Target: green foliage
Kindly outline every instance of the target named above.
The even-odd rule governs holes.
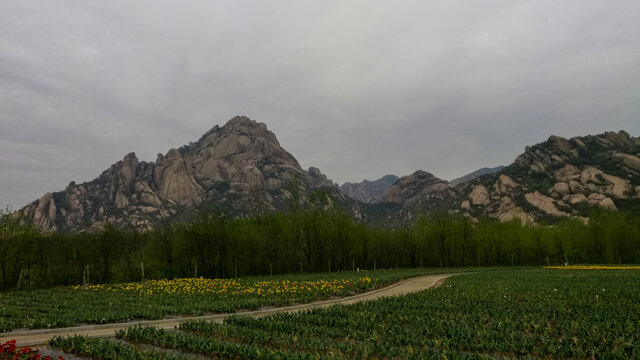
[[[0,280],[1,278],[0,288],[7,288],[15,286],[18,288],[28,286],[33,281],[38,279],[32,279],[32,274],[31,270],[37,262],[39,254],[42,257],[42,238],[33,227],[22,224],[19,216],[12,214],[9,208],[3,210],[0,209]]]
[[[214,184],[213,189],[219,193],[223,194],[224,193],[228,192],[230,189],[230,183],[226,181],[219,181]]]
[[[636,199],[616,199],[616,204],[620,210],[624,210],[626,212],[631,214],[635,217],[640,217],[640,202]]]
[[[543,193],[547,193],[548,189],[552,187],[554,182],[549,173],[545,172],[537,172],[531,171],[528,176],[529,184],[531,190],[538,191]]]
[[[500,266],[562,264],[567,261],[567,249],[571,249],[573,261],[585,263],[640,263],[640,218],[629,213],[597,211],[591,214],[589,222],[553,219],[553,226],[523,225],[517,222],[504,223],[482,218],[477,221],[446,213],[438,213],[418,218],[412,226],[397,230],[372,229],[351,220],[347,214],[330,206],[333,199],[318,191],[311,206],[287,213],[261,214],[249,218],[232,219],[221,212],[202,211],[198,217],[187,223],[178,223],[145,233],[122,230],[109,226],[99,233],[66,234],[40,234],[7,213],[2,215],[0,225],[0,289],[31,289],[61,285],[138,281],[145,279],[197,277],[222,278],[301,273],[352,271],[356,269],[467,266]]]
[[[529,167],[515,163],[514,163],[504,168],[501,172],[502,173],[512,178],[517,178],[526,177],[530,171]],[[498,178],[498,174],[493,174],[491,180],[492,184]]]

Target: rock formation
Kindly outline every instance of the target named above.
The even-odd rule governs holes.
[[[294,157],[281,147],[276,137],[265,125],[243,117],[235,117],[221,127],[215,126],[194,143],[158,155],[155,162],[140,161],[131,152],[92,181],[80,184],[72,182],[63,191],[46,194],[20,210],[25,219],[44,231],[82,231],[100,228],[108,223],[122,227],[148,229],[159,223],[173,221],[200,207],[218,208],[238,216],[286,209],[302,201],[317,189],[327,191],[356,218],[376,222],[380,225],[407,224],[416,214],[435,211],[457,212],[475,218],[486,216],[503,221],[546,222],[569,216],[582,218],[594,209],[623,210],[638,208],[640,197],[640,139],[621,131],[567,139],[552,135],[547,141],[528,147],[512,164],[497,171],[467,179],[455,186],[422,170],[398,179],[389,175],[376,181],[342,185],[342,192],[367,204],[360,203],[342,194],[334,184],[315,167],[304,171]]]
[[[508,220],[516,217],[526,222],[552,217],[583,216],[588,214],[589,209],[598,208],[617,210],[631,202],[640,202],[640,193],[637,188],[640,182],[640,139],[631,136],[623,131],[617,133],[611,132],[593,136],[577,137],[567,139],[553,135],[545,142],[525,148],[525,152],[516,158],[514,163],[492,175],[484,176],[459,185],[456,189],[463,201],[469,201],[469,205],[458,202],[457,209],[473,216],[488,216],[503,220]]]
[[[381,200],[382,203],[401,204],[404,208],[419,209],[430,209],[436,204],[440,203],[452,197],[454,193],[451,186],[447,181],[440,179],[425,171],[419,170],[410,175],[401,178],[388,188]]]
[[[134,153],[129,153],[94,180],[81,184],[71,183],[64,191],[49,193],[20,210],[27,220],[43,231],[82,231],[101,228],[107,223],[122,227],[129,227],[143,230],[185,214],[200,206],[220,208],[237,215],[250,214],[259,211],[272,211],[286,208],[296,191],[301,199],[316,189],[325,189],[340,198],[337,187],[314,167],[304,171],[295,158],[281,147],[275,135],[262,123],[258,123],[246,117],[235,117],[221,127],[215,126],[194,143],[158,155],[155,162],[138,161]]]
[[[525,148],[525,152],[516,158],[514,163],[495,172],[482,175],[462,182],[455,186],[422,171],[401,179],[388,189],[382,200],[383,204],[394,204],[397,208],[388,208],[388,218],[393,219],[394,211],[401,218],[410,219],[417,213],[440,211],[458,212],[475,218],[485,216],[504,221],[518,220],[527,223],[543,221],[548,222],[572,216],[582,218],[594,209],[624,210],[626,205],[633,209],[640,201],[640,140],[622,131],[617,133],[609,132],[594,136],[576,137],[567,139],[553,135],[545,142]]]
[[[490,201],[490,197],[488,192],[485,186],[481,185],[476,185],[471,192],[468,197],[471,202],[471,204],[476,205],[488,205]]]

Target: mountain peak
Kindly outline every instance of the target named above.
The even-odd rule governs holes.
[[[303,170],[295,158],[280,146],[274,134],[268,130],[265,124],[254,121],[245,116],[235,116],[223,126],[214,126],[197,141],[176,149],[170,149],[165,155],[159,154],[155,162],[139,162],[134,153],[127,154],[122,161],[117,162],[91,182],[70,185],[63,191],[52,193],[28,205],[21,210],[27,220],[31,220],[42,230],[80,231],[98,229],[108,223],[121,227],[133,227],[141,230],[150,228],[155,224],[186,215],[200,204],[223,208],[232,215],[245,215],[258,211],[272,211],[286,208],[291,196],[289,185],[293,178],[298,178],[298,190],[303,197],[317,188],[330,188],[334,185],[317,169]]]
[[[235,116],[226,123],[221,129],[223,133],[234,133],[253,136],[262,136],[266,135],[270,133],[267,128],[266,124],[253,120],[248,117],[244,116]]]
[[[253,120],[246,116],[235,116],[228,120],[223,126],[217,125],[214,126],[201,137],[198,141],[198,143],[204,142],[213,135],[228,134],[238,134],[255,136],[272,135],[272,134],[267,128],[266,124]]]
[[[419,170],[410,175],[402,177],[389,187],[380,202],[400,204],[404,207],[415,208],[422,208],[431,206],[432,203],[448,198],[453,194],[452,186],[446,181],[439,178],[430,173],[423,170]]]

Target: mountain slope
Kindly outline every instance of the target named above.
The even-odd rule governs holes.
[[[341,192],[354,199],[365,203],[372,204],[380,201],[385,192],[394,182],[398,180],[398,177],[394,175],[387,175],[375,181],[364,180],[358,183],[353,183],[347,182],[340,186]]]
[[[302,199],[314,189],[325,189],[339,197],[339,192],[332,182],[314,168],[304,171],[294,157],[281,147],[275,135],[262,123],[258,123],[246,117],[235,117],[221,127],[217,125],[206,133],[196,142],[177,149],[171,149],[165,155],[159,154],[155,162],[140,162],[132,152],[93,180],[82,184],[71,183],[64,191],[47,194],[20,210],[26,219],[44,231],[80,231],[99,228],[108,223],[118,226],[147,229],[158,223],[172,220],[189,213],[195,208],[205,206],[220,208],[235,214],[247,214],[285,209],[291,201]]]

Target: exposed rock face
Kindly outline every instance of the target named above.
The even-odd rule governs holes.
[[[534,222],[534,218],[529,214],[525,212],[522,208],[515,206],[501,213],[496,217],[503,222],[507,222],[512,221],[517,219],[523,224],[530,224]]]
[[[298,192],[302,199],[315,189],[326,189],[338,197],[342,197],[332,182],[314,168],[304,171],[294,157],[281,147],[275,135],[267,129],[265,124],[255,122],[246,117],[235,117],[222,127],[216,126],[206,133],[196,142],[177,149],[171,149],[164,155],[159,154],[155,162],[141,162],[131,152],[93,181],[78,185],[73,182],[63,191],[47,195],[19,210],[39,228],[46,231],[81,231],[99,228],[107,223],[144,230],[162,221],[168,221],[193,209],[200,204],[209,204],[239,215],[260,211],[271,211],[285,208],[292,196],[292,191]]]
[[[575,205],[581,203],[587,202],[587,199],[584,194],[578,193],[579,194],[572,195],[569,200],[569,202],[571,205]]]
[[[507,194],[516,189],[519,185],[519,184],[512,180],[509,176],[503,174],[499,175],[498,180],[494,185],[493,187],[497,193],[502,194]]]
[[[189,207],[198,204],[202,201],[203,189],[196,181],[193,174],[193,167],[187,165],[180,152],[175,149],[171,149],[165,157],[159,156],[155,164],[154,177],[156,182],[159,186],[158,197],[163,200],[168,200],[176,204]]]
[[[568,183],[556,183],[553,187],[552,192],[554,192],[558,194],[559,196],[563,196],[568,194],[571,193],[571,189]]]
[[[599,206],[602,208],[610,210],[618,210],[618,209],[612,199],[608,198],[606,198],[604,199],[598,203],[598,207]]]
[[[348,182],[340,186],[341,191],[348,196],[359,201],[371,204],[379,202],[383,196],[385,192],[394,182],[398,180],[398,177],[394,175],[387,175],[377,180],[373,181],[364,180],[359,183],[352,183]]]
[[[490,201],[490,197],[488,192],[486,188],[482,185],[476,185],[468,197],[473,205],[488,205]]]
[[[554,203],[554,199],[548,197],[541,194],[537,192],[525,194],[526,200],[532,205],[546,213],[550,215],[557,216],[567,216],[567,214],[557,209]]]
[[[33,223],[38,227],[51,227],[55,229],[55,224],[57,212],[57,208],[55,202],[51,193],[46,193],[41,199],[36,202],[32,208],[33,210],[29,209],[29,211],[33,217]]]
[[[534,218],[530,215],[525,212],[521,207],[517,206],[511,198],[507,196],[503,196],[496,201],[491,204],[491,213],[485,213],[492,217],[501,221],[506,222],[512,221],[516,219],[525,224],[529,224],[533,222]],[[487,209],[484,206],[483,209]]]
[[[585,192],[585,189],[581,183],[577,181],[572,180],[567,184],[569,184],[570,192],[573,194],[581,194]]]
[[[613,155],[613,159],[619,161],[623,164],[631,169],[635,170],[640,171],[640,157],[634,155],[622,153],[614,153]]]
[[[401,204],[404,208],[419,209],[430,209],[436,204],[450,198],[454,195],[453,188],[449,183],[425,171],[419,170],[412,174],[401,178],[388,188],[381,201],[386,203]]]
[[[593,193],[589,195],[587,199],[591,204],[597,205],[602,201],[606,199],[606,198],[607,197],[602,194],[597,193]]]
[[[568,164],[560,169],[554,172],[555,178],[558,182],[559,181],[565,182],[575,180],[580,178],[581,173],[578,167]]]

